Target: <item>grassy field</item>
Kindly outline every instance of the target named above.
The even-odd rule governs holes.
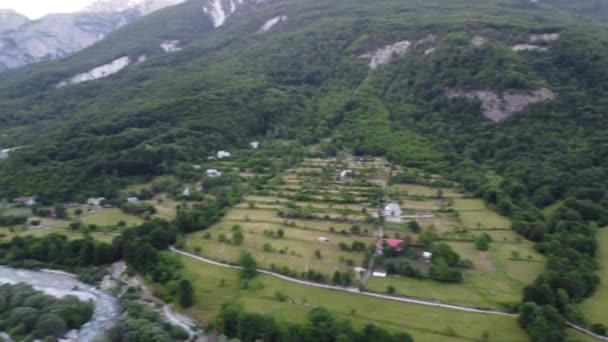
[[[116,208],[106,209],[102,210],[92,213],[81,216],[82,222],[86,224],[95,224],[99,226],[113,226],[117,225],[121,221],[127,222],[127,226],[142,224],[143,220],[136,216],[127,214]]]
[[[570,342],[597,342],[598,340],[592,337],[577,331],[573,329],[567,329],[566,331],[567,341]]]
[[[30,208],[8,208],[4,209],[0,209],[0,215],[3,216],[16,216],[20,217],[29,216],[33,213],[32,212]]]
[[[369,202],[368,191],[374,187],[362,187],[357,185],[365,182],[336,181],[333,175],[337,175],[344,166],[331,165],[335,170],[325,171],[320,167],[320,162],[307,160],[301,165],[286,172],[283,179],[290,184],[302,184],[305,188],[317,186],[319,191],[309,196],[309,200],[292,201],[289,197],[301,194],[298,186],[269,186],[260,193],[266,195],[249,195],[240,203],[227,212],[222,221],[209,229],[212,239],[203,239],[204,233],[191,234],[187,240],[187,248],[191,251],[199,250],[202,255],[217,260],[233,262],[238,261],[241,250],[250,251],[263,268],[280,267],[286,266],[299,273],[309,270],[320,272],[329,277],[336,271],[348,271],[362,263],[364,254],[341,250],[338,244],[344,243],[350,246],[357,240],[368,246],[374,242],[373,234],[376,228],[366,223],[367,217],[363,205],[335,203],[335,199],[342,200],[341,193],[348,190],[356,200],[362,202]],[[240,246],[217,241],[221,233],[229,239],[233,236],[232,227],[236,224],[241,225],[245,241]],[[309,211],[312,217],[295,219],[280,217],[279,211],[286,208],[289,202],[291,208],[296,207]],[[371,171],[361,168],[367,164],[347,161],[348,168],[356,170],[359,177],[365,178]],[[348,236],[354,221],[361,227],[361,236]],[[267,231],[277,231],[281,228],[285,233],[284,237],[279,239],[268,235]],[[328,238],[330,242],[319,242],[320,237]],[[276,191],[282,188],[296,189],[294,191]],[[321,259],[315,255],[318,249],[321,253]],[[325,175],[320,177],[314,173]]]
[[[5,235],[0,238],[1,242],[9,241],[13,238],[17,236],[24,237],[26,236],[41,237],[54,233],[56,233],[67,236],[69,240],[77,239],[81,239],[84,237],[83,234],[62,229],[15,229],[11,231],[7,228],[0,228],[0,234]],[[101,233],[95,233],[95,232],[90,235],[96,240],[110,243],[113,240],[114,236],[109,235]]]
[[[489,252],[483,252],[477,251],[472,243],[466,242],[450,242],[451,247],[465,259],[473,260],[475,268],[464,272],[464,282],[460,284],[447,284],[429,280],[423,280],[394,276],[383,278],[372,277],[367,285],[370,290],[381,292],[386,292],[389,285],[393,286],[399,294],[417,297],[430,298],[446,302],[478,307],[495,308],[507,304],[520,302],[523,287],[533,282],[537,275],[544,270],[545,264],[543,256],[535,252],[532,244],[528,243],[515,244],[493,243]],[[512,251],[516,251],[521,259],[513,260]],[[528,255],[532,256],[532,261],[528,260]]]
[[[608,303],[608,228],[602,228],[598,234],[598,239],[600,248],[600,252],[598,258],[600,266],[600,270],[599,274],[600,278],[600,284],[594,295],[583,303],[583,307],[585,315],[592,324],[597,323],[601,323],[608,326],[608,306],[605,305]]]
[[[389,187],[389,192],[395,192],[402,196],[411,197],[429,197],[436,198],[438,194],[440,188],[414,184],[394,184]],[[443,197],[450,198],[458,198],[463,196],[463,194],[459,193],[455,190],[450,188],[441,188],[442,193]]]
[[[458,198],[460,199],[455,199],[454,198],[452,207],[457,210],[459,211],[466,210],[482,210],[486,208],[485,203],[480,199],[470,199]]]
[[[485,331],[490,332],[490,341],[526,341],[528,336],[517,326],[516,317],[507,317],[475,314],[384,300],[346,293],[315,288],[291,283],[268,276],[260,275],[255,283],[247,290],[240,290],[237,271],[206,264],[182,256],[185,276],[194,284],[197,303],[190,313],[204,322],[212,321],[223,303],[233,300],[241,302],[247,310],[274,315],[278,319],[290,322],[302,322],[312,306],[323,306],[333,311],[338,318],[351,319],[356,327],[360,328],[366,324],[372,323],[393,331],[407,330],[418,341],[478,341]],[[305,304],[295,304],[277,301],[273,295],[279,290],[292,299]],[[449,328],[453,329],[456,336],[450,336],[446,333]]]
[[[508,218],[501,215],[496,212],[489,209],[482,209],[484,210],[459,211],[460,215],[460,219],[463,226],[473,229],[478,227],[489,228],[511,228],[511,223]]]
[[[342,234],[310,229],[303,229],[283,225],[278,222],[274,223],[250,222],[233,222],[226,220],[205,232],[201,232],[189,235],[187,242],[187,250],[194,251],[199,247],[203,256],[222,261],[237,262],[242,250],[247,250],[253,254],[261,267],[268,269],[273,265],[280,266],[286,266],[299,273],[311,269],[330,276],[335,270],[347,271],[353,268],[345,263],[340,261],[341,257],[345,259],[351,259],[357,266],[363,261],[363,254],[341,251],[337,245],[342,242],[350,245],[355,241],[359,241],[369,244],[373,242],[371,236],[362,236],[350,237]],[[231,228],[235,224],[241,225],[244,238],[242,246],[236,246],[230,243],[223,243],[218,241],[219,235],[223,233],[230,239],[233,233]],[[282,238],[271,238],[264,235],[264,231],[277,231],[282,228],[286,235]],[[318,241],[318,237],[327,237],[330,241],[326,243]],[[322,258],[318,259],[315,255],[315,250],[320,250]],[[264,251],[264,245],[270,244],[272,251]],[[211,240],[203,237],[208,231],[212,236]]]

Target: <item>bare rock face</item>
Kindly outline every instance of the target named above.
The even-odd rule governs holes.
[[[0,32],[4,32],[4,31],[16,29],[30,20],[27,17],[20,14],[13,10],[0,10]]]
[[[405,40],[393,44],[382,47],[372,52],[367,53],[360,56],[361,58],[365,58],[370,60],[369,67],[373,70],[380,66],[388,63],[395,57],[403,57],[409,50],[412,45],[412,41]]]
[[[146,15],[163,8],[180,4],[187,0],[99,0],[85,8],[83,12],[96,13],[115,13],[130,10],[135,10],[141,15]]]
[[[235,14],[237,10],[241,7],[249,5],[261,4],[272,1],[270,0],[208,0],[206,4],[203,7],[203,12],[210,18],[212,22],[214,27],[217,28],[224,25],[228,18]]]
[[[13,11],[7,10],[0,10],[0,71],[20,67],[28,64],[65,57],[89,46],[101,39],[111,32],[129,23],[137,18],[163,8],[181,3],[186,0],[99,0],[80,12],[68,14],[51,14],[36,20],[31,20]]]
[[[266,32],[273,28],[275,26],[280,23],[286,22],[289,18],[285,15],[281,15],[270,19],[262,25],[258,31],[260,33]]]
[[[485,117],[494,122],[499,122],[507,118],[513,114],[522,111],[529,105],[553,100],[556,96],[554,92],[545,88],[541,88],[528,93],[524,92],[517,93],[511,92],[500,94],[485,90],[466,91],[455,89],[447,89],[446,96],[450,98],[465,98],[480,101],[482,110]]]

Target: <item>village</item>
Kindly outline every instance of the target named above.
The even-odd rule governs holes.
[[[467,197],[457,184],[420,170],[398,167],[380,157],[357,157],[345,154],[329,158],[310,155],[258,188],[248,188],[241,202],[230,209],[219,223],[206,230],[185,236],[183,250],[223,263],[236,264],[242,251],[250,252],[262,268],[292,277],[382,293],[437,300],[478,307],[505,307],[517,301],[524,285],[530,282],[544,268],[543,257],[511,230],[509,220],[485,206],[481,200]],[[193,171],[201,175],[198,180],[185,182],[164,175],[145,184],[129,186],[118,198],[90,197],[81,203],[71,202],[48,206],[39,205],[36,196],[22,196],[2,205],[1,214],[28,217],[13,228],[0,228],[4,239],[31,234],[39,235],[61,230],[75,236],[84,233],[108,242],[125,228],[155,217],[173,220],[179,210],[193,210],[213,199],[226,186],[236,183],[246,186],[258,176],[255,169],[243,168],[243,156],[250,152],[243,150],[235,154],[222,149],[199,164],[192,165]],[[260,142],[251,142],[248,150],[258,152]]]

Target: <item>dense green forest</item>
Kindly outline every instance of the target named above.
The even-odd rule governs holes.
[[[117,190],[132,182],[160,174],[192,175],[184,170],[222,149],[246,147],[255,138],[290,140],[303,145],[316,144],[329,156],[345,148],[359,155],[385,155],[395,163],[422,168],[461,182],[469,193],[483,197],[487,203],[513,218],[513,229],[538,245],[537,249],[548,257],[548,270],[524,291],[521,324],[536,341],[563,341],[562,323],[555,316],[589,324],[575,305],[592,294],[598,285],[595,232],[608,223],[608,121],[608,36],[603,19],[608,7],[607,1],[442,0],[420,1],[315,1],[286,0],[273,2],[232,20],[219,30],[209,31],[202,23],[188,31],[173,18],[184,18],[187,27],[195,1],[143,19],[69,59],[10,72],[0,80],[0,144],[4,147],[24,146],[0,163],[0,198],[37,194],[45,204],[96,196],[115,197]],[[227,205],[240,198],[237,190],[196,213],[180,213],[174,227],[157,221],[126,232],[123,242],[117,241],[103,256],[85,254],[92,242],[74,248],[89,263],[102,263],[113,258],[112,248],[118,248],[137,270],[150,275],[159,282],[168,283],[167,298],[178,296],[180,275],[167,273],[162,265],[173,261],[157,252],[175,241],[178,233],[209,227]],[[59,80],[122,55],[145,53],[147,44],[132,44],[149,31],[149,40],[182,37],[189,45],[179,53],[160,55],[109,78],[59,89],[54,87]],[[468,91],[482,90],[499,94],[524,93],[543,87],[557,94],[554,100],[529,106],[497,124],[484,118],[480,101],[447,98],[448,89]],[[403,40],[415,42],[405,56],[372,71],[360,55]],[[559,33],[558,40],[538,43],[547,50],[514,52],[512,45],[529,43],[530,34]],[[290,16],[287,23],[266,33],[257,33],[259,26],[279,12]],[[17,242],[17,250],[3,249],[3,258],[11,258],[18,252],[36,256]],[[483,45],[472,44],[476,35],[486,39]],[[548,215],[541,211],[549,206],[558,208]],[[167,29],[161,34],[156,28],[162,21]],[[75,266],[81,257],[67,256]],[[129,245],[140,238],[146,240],[136,246]]]
[[[79,301],[77,297],[70,296],[60,299],[45,294],[35,290],[30,285],[19,284],[15,285],[0,285],[0,330],[7,332],[13,339],[22,341],[33,340],[53,341],[65,335],[69,330],[78,329],[91,319],[94,307],[92,303]]]

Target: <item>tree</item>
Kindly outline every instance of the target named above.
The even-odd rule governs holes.
[[[244,236],[241,230],[238,230],[234,232],[232,236],[232,240],[233,244],[238,246],[242,245],[242,244],[244,240]]]
[[[475,243],[476,249],[480,251],[488,251],[489,249],[489,245],[490,241],[488,238],[487,234],[484,233],[476,238]]]
[[[255,260],[252,255],[248,252],[245,251],[241,253],[240,260],[240,264],[242,268],[240,272],[240,276],[242,280],[249,280],[254,278],[257,274],[257,264]]]
[[[417,221],[413,220],[412,220],[408,222],[408,227],[411,231],[415,233],[419,233],[421,230],[421,228]]]
[[[36,324],[36,328],[35,334],[41,337],[52,336],[59,337],[63,335],[67,332],[67,325],[65,321],[60,317],[54,314],[43,314],[38,320]]]
[[[179,283],[178,288],[178,301],[181,306],[185,308],[191,307],[194,303],[194,291],[190,281],[183,278]]]
[[[444,243],[440,243],[435,246],[433,253],[432,259],[434,263],[435,260],[442,259],[446,262],[448,266],[453,267],[458,265],[460,258],[460,256],[455,252],[452,249],[448,244]]]
[[[62,204],[56,204],[54,208],[56,218],[61,219],[65,219],[67,216],[67,212],[66,207]]]
[[[318,249],[314,252],[315,257],[318,259],[322,259],[322,256],[321,251],[322,250]]]
[[[285,234],[284,230],[281,228],[279,228],[277,232],[278,239],[279,238],[283,238]]]

